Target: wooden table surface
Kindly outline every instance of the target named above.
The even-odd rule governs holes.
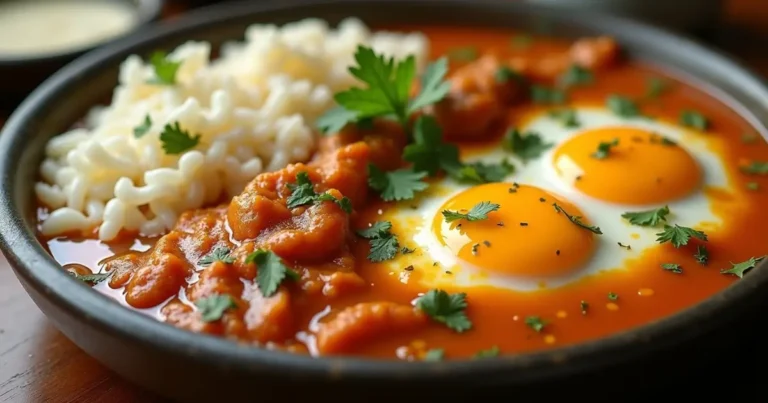
[[[5,259],[0,254],[0,402],[76,402],[80,403],[97,402],[119,403],[124,402],[162,402],[163,400],[123,380],[88,356],[60,333],[37,308],[21,287]],[[768,0],[727,0],[725,23],[717,29],[710,40],[716,46],[733,55],[758,72],[768,77],[768,54],[765,50],[768,40]]]

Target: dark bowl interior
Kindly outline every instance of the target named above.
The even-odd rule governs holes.
[[[26,97],[34,88],[56,71],[79,56],[99,46],[107,45],[117,39],[113,39],[100,43],[54,52],[29,55],[9,55],[0,53],[0,76],[7,77],[15,77],[11,80],[4,80],[2,86],[3,97],[0,98],[0,107],[11,108]],[[135,11],[137,18],[136,24],[122,36],[126,36],[140,29],[148,23],[155,21],[160,15],[165,0],[107,0],[129,4]]]
[[[119,63],[130,54],[147,54],[159,48],[172,48],[190,39],[211,41],[214,45],[241,37],[246,26],[253,23],[283,23],[314,16],[335,23],[348,16],[356,16],[373,26],[408,23],[467,25],[535,30],[547,25],[553,34],[570,37],[593,34],[607,34],[616,37],[632,57],[654,63],[713,94],[753,124],[763,137],[768,137],[768,92],[760,80],[722,55],[680,37],[620,19],[570,11],[565,13],[512,2],[457,0],[443,2],[394,0],[340,0],[319,2],[295,1],[226,4],[199,10],[175,22],[148,29],[78,59],[44,83],[16,111],[0,136],[0,245],[27,291],[55,325],[81,348],[124,377],[160,393],[187,401],[210,401],[235,397],[264,401],[312,396],[348,401],[370,396],[408,398],[477,396],[479,386],[486,392],[503,392],[506,396],[551,398],[566,389],[572,398],[593,391],[628,390],[649,391],[636,383],[657,375],[671,381],[677,360],[664,360],[696,345],[691,340],[717,329],[728,329],[729,324],[762,302],[761,290],[768,282],[766,263],[749,274],[749,281],[739,281],[695,307],[639,328],[596,341],[544,352],[506,356],[496,360],[435,363],[412,363],[344,358],[311,358],[246,347],[217,338],[186,332],[130,311],[66,275],[35,238],[34,200],[32,190],[46,141],[79,120],[91,106],[107,98],[115,85]],[[640,362],[655,366],[654,372],[635,364],[633,374],[616,372],[616,366]]]

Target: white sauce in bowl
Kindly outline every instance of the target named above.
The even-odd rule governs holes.
[[[136,11],[126,2],[107,0],[0,0],[0,59],[4,56],[27,56],[72,50],[92,45],[116,37],[129,31],[137,22]]]

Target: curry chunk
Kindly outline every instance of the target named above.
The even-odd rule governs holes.
[[[322,354],[332,354],[350,351],[358,344],[390,332],[402,332],[416,329],[427,324],[427,317],[420,311],[411,306],[390,302],[372,302],[370,303],[360,303],[345,309],[328,322],[322,324],[316,335],[318,351]]]
[[[170,253],[164,253],[151,256],[147,263],[138,269],[126,287],[126,302],[135,308],[141,309],[153,307],[178,294],[179,290],[186,284],[186,277],[190,274],[189,263],[178,256]]]

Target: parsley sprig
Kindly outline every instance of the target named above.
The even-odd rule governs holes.
[[[151,128],[153,123],[149,114],[146,114],[143,122],[139,126],[134,127],[133,131],[134,137],[138,139],[142,137],[149,132]]]
[[[393,259],[397,254],[399,247],[399,242],[396,235],[391,232],[392,224],[388,221],[380,221],[372,224],[372,226],[366,229],[358,230],[357,234],[361,237],[369,240],[370,247],[370,251],[367,258],[372,262],[379,262]]]
[[[487,219],[490,212],[496,211],[500,208],[500,204],[495,204],[488,201],[483,201],[474,206],[466,213],[461,213],[457,211],[445,210],[441,211],[444,218],[447,223],[462,219],[469,221],[478,221]]]
[[[756,257],[758,258],[753,257],[743,262],[737,263],[735,264],[731,263],[732,267],[729,269],[725,269],[721,270],[721,274],[731,274],[736,276],[742,279],[746,272],[756,267],[759,262],[763,260],[766,256]]]
[[[148,80],[148,84],[167,85],[172,85],[176,84],[176,78],[177,72],[182,63],[170,60],[165,52],[157,51],[150,56],[150,63],[154,72],[154,77]]]
[[[662,221],[666,221],[666,217],[670,212],[668,205],[657,209],[635,212],[626,212],[620,217],[627,219],[631,225],[646,226],[655,226]]]
[[[342,210],[348,214],[352,212],[352,205],[350,200],[346,196],[339,199],[329,193],[325,193],[319,194],[315,192],[314,187],[309,177],[308,173],[303,171],[296,174],[296,183],[287,185],[292,192],[287,199],[287,207],[291,209],[301,206],[316,203],[320,203],[326,201],[331,201],[337,204]]]
[[[416,307],[423,311],[434,321],[444,324],[449,328],[459,333],[472,329],[472,323],[467,316],[465,312],[467,305],[465,293],[450,294],[442,290],[437,289],[428,291],[416,301]]]
[[[179,122],[175,122],[172,124],[166,124],[159,138],[162,144],[162,147],[165,153],[171,155],[177,155],[194,148],[199,144],[201,136],[200,134],[192,135],[189,131],[183,130],[180,126]]]
[[[505,136],[504,146],[515,155],[524,161],[540,157],[543,153],[553,146],[553,144],[545,142],[538,133],[532,132],[522,133],[516,129],[510,129]]]
[[[415,198],[415,194],[426,189],[429,185],[421,179],[427,177],[427,172],[416,172],[412,169],[408,168],[386,172],[382,171],[373,164],[369,164],[368,169],[368,183],[370,187],[380,193],[381,199],[385,201],[404,200]]]
[[[582,228],[590,231],[596,234],[601,235],[602,233],[601,229],[596,226],[592,226],[588,225],[581,221],[582,217],[578,216],[573,216],[568,213],[560,206],[556,203],[553,203],[553,206],[556,212],[562,213],[574,224]]]
[[[220,261],[226,264],[230,264],[234,263],[234,258],[230,254],[230,249],[223,247],[217,247],[209,254],[205,256],[198,261],[198,265],[203,266],[208,266],[212,264],[217,261]]]
[[[256,284],[264,297],[268,298],[274,295],[277,291],[281,283],[286,279],[299,280],[299,274],[284,264],[282,259],[272,251],[259,249],[248,255],[245,260],[245,264],[255,263],[257,268]]]
[[[680,226],[676,224],[674,226],[666,225],[664,227],[664,231],[656,234],[657,236],[657,242],[662,243],[669,242],[676,248],[687,245],[691,238],[695,238],[703,241],[707,241],[707,236],[704,232],[695,230],[688,227]]]
[[[597,159],[606,159],[610,154],[611,149],[618,146],[619,142],[619,138],[615,138],[612,140],[607,142],[601,141],[598,145],[597,150],[590,156]]]

